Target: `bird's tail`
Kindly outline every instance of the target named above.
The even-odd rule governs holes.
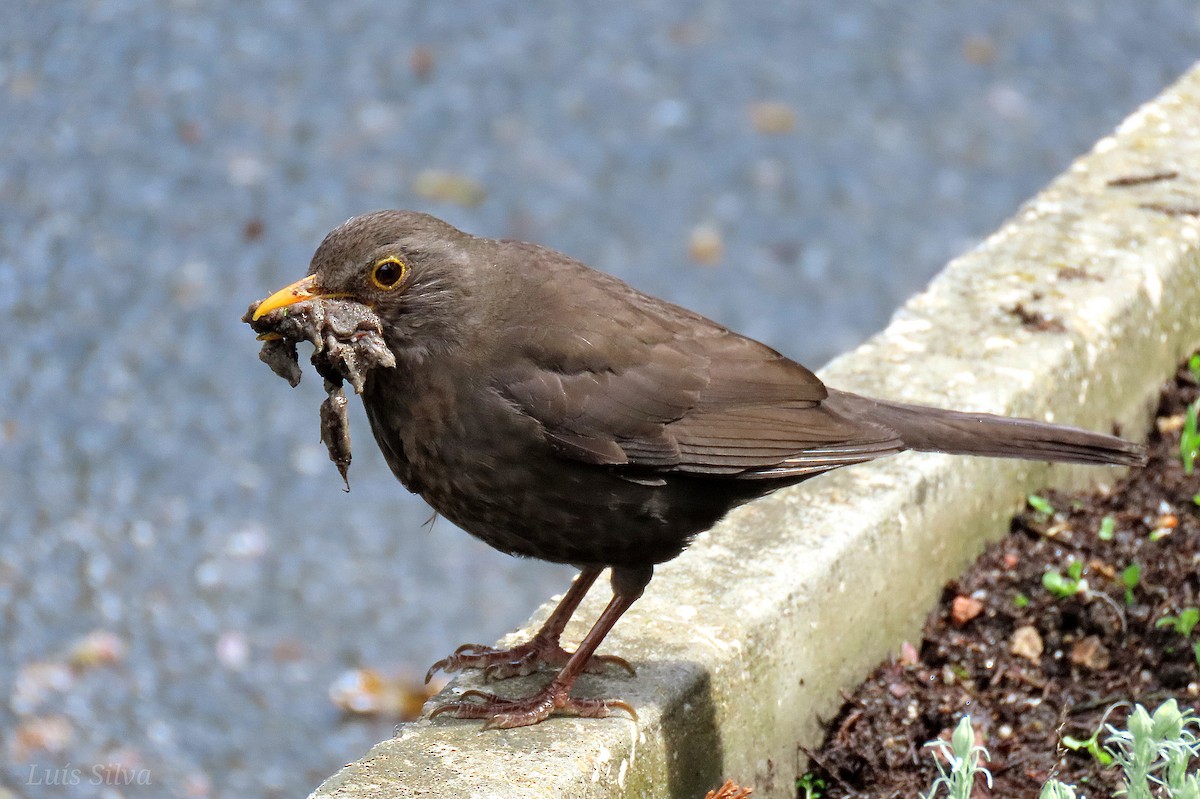
[[[848,409],[851,414],[894,429],[907,449],[955,454],[1093,464],[1146,465],[1146,446],[1112,436],[1070,427],[1025,419],[1003,417],[989,414],[959,412],[873,399],[837,391],[829,400]]]

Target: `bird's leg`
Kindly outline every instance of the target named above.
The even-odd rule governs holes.
[[[585,671],[597,648],[616,622],[641,595],[653,572],[652,567],[614,567],[612,576],[613,598],[562,669],[544,689],[529,696],[511,699],[476,690],[465,691],[459,700],[438,705],[430,712],[430,718],[445,714],[458,718],[485,718],[484,728],[509,728],[536,724],[553,714],[589,717],[607,717],[617,710],[625,711],[636,721],[636,712],[628,703],[617,699],[587,699],[570,697],[570,691],[577,678]]]
[[[440,660],[431,666],[424,679],[427,684],[438,670],[453,672],[471,668],[483,670],[485,679],[500,679],[531,674],[543,666],[563,667],[572,655],[560,646],[560,638],[568,622],[584,597],[602,571],[600,567],[586,567],[578,574],[562,599],[532,639],[508,649],[501,649],[475,644],[463,644],[451,655]],[[633,674],[633,668],[623,659],[615,656],[593,655],[583,669],[589,673],[602,673],[608,665],[616,665]]]

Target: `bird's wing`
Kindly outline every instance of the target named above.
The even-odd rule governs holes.
[[[539,421],[549,442],[564,457],[638,472],[675,472],[755,478],[800,477],[899,451],[903,446],[892,430],[838,414],[822,404],[828,391],[813,373],[765,345],[734,333],[697,314],[641,294],[615,279],[590,282],[569,301],[566,314],[531,314],[540,324],[523,326],[516,337],[524,357],[505,360],[521,365],[497,383],[497,388],[517,409]],[[546,324],[547,317],[569,321]]]

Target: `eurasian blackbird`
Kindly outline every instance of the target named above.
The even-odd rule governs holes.
[[[826,387],[812,372],[774,350],[681,307],[650,296],[558,252],[530,243],[474,237],[422,212],[387,210],[354,217],[328,234],[313,256],[307,277],[265,299],[253,319],[294,303],[335,297],[360,302],[376,312],[396,366],[366,373],[362,397],[375,439],[395,477],[452,522],[503,552],[575,565],[582,571],[534,639],[508,651],[468,644],[429,669],[483,668],[493,678],[531,673],[544,663],[562,668],[543,690],[514,700],[474,691],[432,710],[462,718],[484,718],[488,726],[513,727],[536,723],[555,713],[597,717],[632,708],[622,701],[571,697],[578,674],[625,661],[594,654],[605,635],[642,593],[656,565],[672,558],[737,505],[837,468],[908,450],[1096,464],[1143,465],[1144,447],[1110,436],[1035,421],[957,412],[863,397]],[[574,653],[563,651],[559,636],[586,592],[606,566],[612,569],[613,598]]]

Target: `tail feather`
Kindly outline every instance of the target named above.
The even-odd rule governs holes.
[[[895,430],[907,449],[955,454],[1092,464],[1145,465],[1147,461],[1146,446],[1112,436],[1050,423],[978,413],[967,413],[872,399],[842,392],[832,393],[827,403],[844,407],[852,414]]]

